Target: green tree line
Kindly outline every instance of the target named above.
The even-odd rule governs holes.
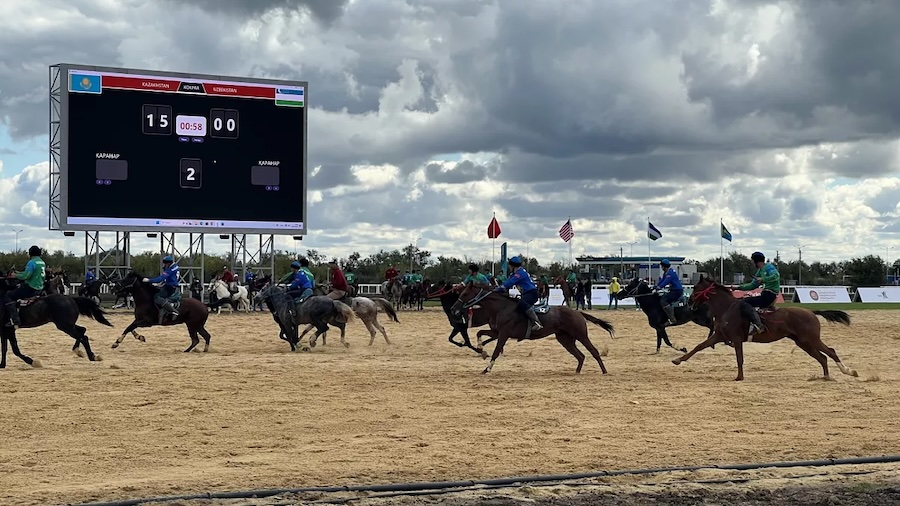
[[[466,276],[469,264],[476,263],[484,273],[491,273],[491,263],[466,257],[459,257],[440,255],[434,258],[431,252],[410,244],[402,249],[376,252],[365,257],[357,251],[338,259],[345,271],[349,268],[355,271],[358,283],[380,283],[384,278],[384,272],[392,266],[402,273],[411,270],[417,270],[432,281],[460,281]],[[779,258],[769,259],[776,264],[784,280],[801,280],[803,284],[824,285],[878,286],[886,283],[888,275],[895,276],[900,270],[900,258],[889,266],[878,256],[868,255],[838,262],[786,262]],[[85,257],[58,250],[45,253],[44,260],[50,270],[64,270],[73,282],[83,279],[85,268]],[[239,275],[244,269],[240,258],[232,259],[230,254],[205,254],[206,283],[227,265]],[[724,272],[726,281],[732,278],[734,273],[743,273],[747,278],[756,272],[748,256],[733,252],[724,258]],[[131,268],[145,275],[152,276],[160,271],[161,259],[159,252],[142,252],[131,257]],[[544,265],[534,258],[526,258],[526,268],[531,274],[553,277],[567,275],[573,267],[557,262]],[[307,249],[304,256],[310,261],[311,269],[319,282],[326,281],[330,258],[315,249]],[[27,252],[0,252],[0,265],[5,271],[11,268],[22,269],[28,260]],[[278,250],[274,254],[276,276],[280,276],[290,271],[290,263],[298,258],[294,252]],[[720,272],[720,258],[716,257],[704,261],[690,260],[685,262],[697,265],[697,270],[719,278]],[[116,265],[117,251],[110,251],[102,264],[108,266]],[[267,268],[270,263],[270,258],[263,258],[261,264]],[[187,268],[191,261],[184,259],[179,263]],[[256,271],[259,265],[248,265],[247,269]],[[200,266],[200,258],[194,258],[194,265]],[[495,263],[495,271],[499,272],[499,263]],[[118,253],[119,262],[125,257]]]

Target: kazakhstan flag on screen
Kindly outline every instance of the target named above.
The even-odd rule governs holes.
[[[73,73],[70,76],[69,92],[101,94],[101,76],[98,75]]]

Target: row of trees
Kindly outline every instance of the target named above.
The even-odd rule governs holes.
[[[491,263],[465,257],[461,258],[441,255],[433,258],[432,253],[411,244],[402,249],[378,252],[364,257],[358,251],[338,260],[345,270],[349,268],[355,272],[359,283],[374,283],[383,281],[385,271],[392,266],[401,271],[418,270],[431,280],[461,280],[467,273],[469,263],[478,264],[482,272],[491,273]],[[886,283],[886,275],[900,272],[900,258],[889,267],[879,256],[869,255],[840,262],[815,262],[809,263],[785,262],[778,258],[772,259],[785,280],[801,278],[803,284],[828,285],[878,286]],[[44,262],[52,269],[64,269],[73,281],[81,278],[86,270],[84,257],[61,251],[44,254]],[[729,281],[734,273],[742,273],[748,277],[756,271],[749,258],[733,251],[724,260],[725,280]],[[239,273],[244,270],[239,259],[235,262],[228,253],[220,255],[206,254],[205,261],[207,281],[227,265]],[[131,267],[144,275],[154,275],[160,271],[160,253],[144,252],[131,257]],[[558,262],[543,265],[533,258],[526,258],[526,270],[535,275],[564,276],[574,268]],[[313,272],[318,280],[326,280],[329,258],[314,249],[308,249],[305,256],[310,261]],[[28,260],[27,252],[0,253],[0,267],[22,269]],[[287,251],[275,251],[275,272],[280,276],[290,271],[289,265],[297,256]],[[719,278],[720,272],[720,257],[702,261],[686,261],[697,266],[697,270]],[[103,265],[116,265],[116,252],[112,251]],[[271,259],[264,258],[261,265],[268,266]],[[182,261],[181,265],[186,268],[190,261]],[[248,269],[254,270],[257,266],[248,265]],[[199,259],[194,259],[195,265],[199,265]],[[495,270],[499,271],[499,264],[495,264]]]

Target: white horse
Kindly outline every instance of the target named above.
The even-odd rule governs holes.
[[[220,279],[213,279],[208,286],[208,292],[214,292],[219,299],[209,307],[217,309],[223,304],[231,302],[237,302],[240,307],[245,311],[250,312],[250,303],[248,289],[244,286],[238,285],[238,292],[233,294],[229,291],[227,284]]]

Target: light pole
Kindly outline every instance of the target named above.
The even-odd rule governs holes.
[[[419,237],[415,239],[414,244],[410,251],[410,273],[412,273],[413,269],[413,264],[414,254],[417,249],[417,245],[418,241],[422,239],[422,237]]]
[[[19,249],[18,244],[19,234],[24,231],[22,230],[15,230],[14,228],[15,236],[15,252],[18,253]]]
[[[531,239],[531,240],[526,241],[526,262],[530,262],[529,249],[529,244],[535,239]]]
[[[802,286],[802,245],[798,243],[798,286]]]
[[[887,276],[889,276],[891,271],[890,266],[891,268],[890,259],[890,250],[892,250],[895,248],[892,246],[890,247],[886,247],[886,255],[885,259],[886,267],[886,274],[885,283],[889,283],[888,282]]]

